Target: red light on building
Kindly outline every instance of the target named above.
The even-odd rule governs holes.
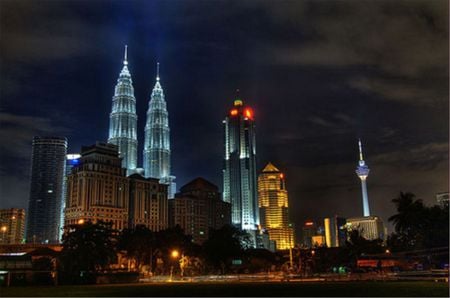
[[[238,110],[236,109],[232,109],[234,110],[231,110],[230,114],[233,116],[236,116],[238,114]]]
[[[312,226],[315,224],[312,222],[305,222],[305,226]]]
[[[253,112],[250,108],[246,108],[245,111],[245,116],[248,118],[253,120]]]

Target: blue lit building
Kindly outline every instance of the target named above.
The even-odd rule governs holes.
[[[223,173],[223,201],[231,203],[231,212],[232,224],[239,228],[248,232],[254,238],[254,245],[256,248],[256,237],[260,222],[257,195],[256,164],[256,151],[255,124],[253,111],[249,106],[244,106],[243,101],[238,98],[234,102],[234,106],[230,111],[223,121],[224,129],[224,147],[225,151]]]
[[[370,216],[370,212],[369,203],[368,197],[366,180],[369,174],[370,169],[368,167],[365,163],[363,157],[361,140],[360,139],[358,143],[359,147],[359,163],[356,170],[356,174],[357,174],[361,181],[362,196],[363,202],[363,214],[366,218],[366,216]]]
[[[137,125],[136,102],[134,94],[134,90],[130,73],[128,69],[127,50],[127,46],[125,46],[125,54],[123,63],[123,67],[120,73],[112,100],[112,110],[110,116],[110,122],[108,142],[119,147],[119,153],[122,160],[122,167],[127,169],[127,175],[133,174],[137,166],[137,149],[138,145],[137,136]]]
[[[160,83],[159,70],[159,64],[158,62],[156,81],[150,99],[145,128],[145,135],[143,155],[143,165],[145,177],[148,177],[160,179],[160,183],[169,185],[168,194],[169,198],[173,198],[176,192],[175,176],[171,176],[171,160],[170,137],[170,132],[168,114],[164,93],[164,92]]]
[[[67,178],[70,174],[72,170],[75,166],[79,165],[81,156],[81,154],[66,154],[65,172],[63,180],[63,193],[61,201],[62,206],[61,207],[60,229],[59,230],[59,239],[61,240],[63,232],[64,222],[64,210],[66,205],[67,193]]]
[[[59,239],[61,219],[63,190],[63,182],[65,170],[65,161],[67,150],[67,139],[64,137],[34,137],[32,144],[32,151],[30,193],[27,218],[26,239],[27,243],[58,243]]]

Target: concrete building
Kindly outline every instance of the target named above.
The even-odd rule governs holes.
[[[9,208],[11,209],[0,209],[0,244],[19,244],[23,243],[25,234],[25,209]]]
[[[67,150],[67,139],[64,137],[41,137],[37,136],[33,138],[32,147],[32,161],[31,170],[30,193],[27,218],[26,239],[28,243],[59,243],[59,238],[61,221],[63,192],[63,182],[65,170],[65,161]]]
[[[209,237],[209,229],[218,229],[227,224],[231,224],[231,208],[230,204],[221,200],[221,195],[218,190],[217,186],[203,178],[197,178],[180,188],[180,192],[176,194],[174,199],[169,201],[169,210],[170,226],[173,227],[179,225],[187,235],[191,235],[194,243],[201,244]]]
[[[292,248],[294,245],[294,232],[289,223],[288,208],[288,193],[286,189],[284,174],[271,163],[269,162],[258,177],[258,196],[261,227],[268,232],[270,240],[276,241],[276,248],[282,250]]]
[[[341,247],[345,245],[346,238],[347,236],[345,227],[346,223],[346,219],[336,216],[325,218],[324,220],[325,238],[327,247]]]
[[[126,169],[122,167],[122,162],[118,152],[118,146],[111,144],[97,142],[95,145],[82,147],[79,165],[73,168],[67,180],[67,193],[65,215],[65,226],[87,221],[95,222],[100,220],[112,222],[112,228],[120,230],[128,226],[129,183],[126,174]]]
[[[372,240],[379,239],[386,241],[387,239],[387,235],[385,227],[383,222],[381,218],[377,216],[368,216],[366,217],[362,217],[348,218],[346,224],[347,230],[351,231],[356,229],[360,231],[362,237],[368,240]]]
[[[153,178],[145,178],[138,174],[133,174],[127,178],[130,184],[129,207],[129,220],[128,227],[134,227],[137,225],[144,225],[153,231],[159,231],[168,228],[168,185],[159,183],[159,179]]]

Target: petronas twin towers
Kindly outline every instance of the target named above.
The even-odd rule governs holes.
[[[175,178],[170,172],[171,168],[170,159],[170,131],[168,119],[168,113],[163,90],[160,83],[159,70],[159,64],[158,62],[156,81],[150,99],[145,128],[145,137],[143,155],[143,169],[145,177],[159,178],[161,183],[169,185],[169,198],[173,198],[176,191]],[[132,83],[131,75],[128,69],[127,50],[127,46],[125,46],[125,54],[123,63],[123,67],[120,73],[112,100],[112,110],[110,116],[110,124],[108,142],[118,146],[120,155],[122,158],[122,167],[127,169],[127,176],[140,171],[137,166],[137,151],[138,147],[137,130],[136,100]]]

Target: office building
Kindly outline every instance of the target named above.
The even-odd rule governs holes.
[[[164,184],[159,184],[159,179],[153,178],[146,178],[138,174],[134,174],[128,177],[130,185],[129,206],[129,222],[128,226],[131,228],[137,225],[143,225],[153,231],[160,231],[168,228],[168,186]]]
[[[41,137],[37,136],[33,138],[32,146],[31,177],[29,202],[27,219],[26,238],[27,242],[32,243],[58,243],[61,220],[61,213],[63,194],[63,181],[65,170],[65,159],[67,151],[67,139],[64,137]]]
[[[304,248],[305,247],[309,248],[313,246],[312,237],[316,235],[317,233],[317,227],[315,223],[311,220],[306,220],[303,225],[302,230],[302,240],[301,244]]]
[[[75,154],[68,154],[66,155],[66,159],[65,172],[63,180],[63,187],[62,204],[61,211],[60,224],[59,235],[59,239],[62,240],[63,231],[64,223],[64,215],[66,202],[67,192],[67,178],[70,174],[73,168],[79,164],[79,160],[81,156],[81,155],[77,153]]]
[[[227,202],[231,203],[231,211],[232,224],[241,229],[249,233],[252,237],[253,246],[256,247],[256,240],[257,230],[260,224],[258,203],[257,196],[256,171],[256,143],[254,114],[251,108],[243,104],[243,101],[238,98],[234,102],[233,107],[223,121],[224,133],[224,148],[223,189],[223,200]]]
[[[271,163],[269,162],[258,177],[258,196],[261,226],[268,232],[270,240],[276,241],[276,248],[282,250],[292,248],[294,245],[294,236],[293,229],[289,226],[288,207],[288,193],[286,189],[284,174]]]
[[[128,226],[129,184],[126,175],[126,169],[122,167],[122,162],[116,145],[97,142],[95,145],[82,147],[79,165],[73,168],[67,180],[67,197],[65,213],[65,226],[82,223],[88,221],[95,222],[99,220],[112,222],[112,228],[120,230]]]
[[[127,174],[129,175],[133,173],[137,166],[137,149],[138,145],[137,136],[137,125],[136,102],[134,94],[134,90],[130,73],[128,69],[127,46],[125,46],[125,54],[123,63],[123,67],[120,73],[112,100],[112,109],[110,115],[110,121],[108,143],[110,143],[118,146],[119,150],[119,154],[122,159],[122,167],[127,169]]]
[[[367,217],[362,217],[348,218],[346,221],[346,227],[348,231],[357,230],[360,232],[361,236],[368,240],[372,240],[379,239],[386,241],[387,239],[387,235],[385,227],[383,222],[381,218],[377,216],[369,216]]]
[[[187,235],[191,235],[194,243],[201,244],[208,239],[209,233],[209,229],[218,229],[227,224],[231,224],[231,208],[230,204],[222,200],[217,186],[203,178],[198,177],[180,188],[180,192],[176,194],[174,199],[169,201],[169,210],[170,226],[173,227],[179,225]]]
[[[340,247],[345,246],[346,237],[347,237],[345,225],[346,225],[346,219],[336,216],[325,218],[324,221],[325,238],[327,247]]]
[[[163,89],[160,83],[159,68],[159,64],[158,62],[156,81],[150,99],[145,128],[145,136],[143,156],[143,166],[145,174],[145,177],[156,178],[160,180],[160,183],[167,184],[169,188],[168,189],[169,198],[173,198],[176,191],[175,176],[171,175],[171,157],[170,134],[169,121],[167,108]]]
[[[0,209],[0,244],[19,244],[23,243],[25,234],[25,209],[9,208],[11,209]]]

